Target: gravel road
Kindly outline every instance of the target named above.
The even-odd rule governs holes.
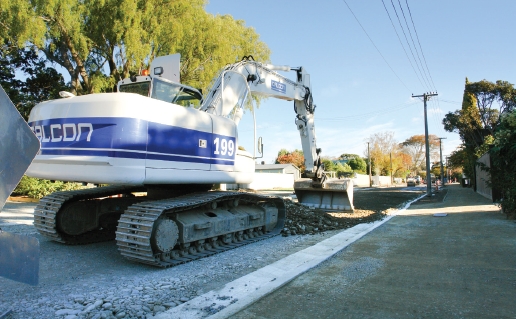
[[[304,232],[307,235],[285,236],[278,236],[219,254],[167,269],[160,269],[127,261],[119,255],[114,241],[80,246],[70,246],[52,242],[38,234],[32,224],[32,211],[35,204],[7,202],[0,216],[0,228],[4,231],[36,237],[40,242],[40,274],[38,286],[30,286],[0,277],[0,316],[6,312],[11,311],[7,318],[147,318],[176,306],[206,292],[220,287],[227,283],[280,259],[314,244],[337,233],[342,229],[361,223],[383,218],[385,212],[397,207],[421,194],[422,188],[388,188],[384,189],[356,189],[354,202],[357,212],[351,215],[341,216],[343,222],[337,221],[341,226],[329,225],[335,230],[321,229]],[[296,224],[311,224],[297,214]],[[306,216],[321,215],[309,211]]]

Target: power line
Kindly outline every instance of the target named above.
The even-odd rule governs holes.
[[[447,100],[440,99],[440,101],[445,102],[443,103],[456,104],[461,105],[462,103],[462,102]]]
[[[398,20],[398,22],[403,33],[408,46],[415,63],[424,82],[424,78],[420,67],[416,59],[407,37],[399,16],[396,8],[393,2],[393,0],[391,0],[391,4]],[[428,86],[426,88],[427,90],[430,89]],[[427,85],[426,82],[423,86]]]
[[[414,22],[412,17],[410,8],[408,4],[408,0],[404,0],[406,1],[406,5],[408,9],[409,13],[416,36],[420,49],[422,55],[424,60],[427,71],[433,86],[434,90],[436,90],[436,88],[432,78],[431,75],[430,71],[427,64],[426,59],[421,46],[417,32]]]
[[[353,16],[371,42],[380,55],[384,61],[395,75],[398,79],[408,91],[411,91],[407,86],[401,79],[393,69],[387,61],[383,55],[373,41],[354,13],[351,9],[349,5],[347,4],[346,0],[343,0],[343,1],[346,5]]]
[[[418,80],[422,86],[423,88],[424,86],[411,61],[405,48],[405,47],[402,42],[395,26],[392,20],[388,10],[384,2],[384,0],[382,0],[382,2],[390,21],[391,21],[391,26],[392,24],[394,30],[401,45],[410,64]]]
[[[433,119],[434,117],[434,122],[435,122],[438,129],[441,133],[438,135],[442,135],[446,133],[442,124],[443,115],[442,114],[438,98],[436,99],[432,99],[432,107],[434,111],[432,115]]]
[[[410,37],[413,45],[416,52],[416,54],[422,69],[423,69],[422,75],[426,82],[430,89],[431,87],[431,85],[429,85],[429,82],[423,67],[421,60],[419,56],[419,53],[417,49],[413,40],[412,33],[411,31],[404,13],[404,11],[401,5],[400,0],[398,0],[398,3],[404,19]]]
[[[322,118],[317,118],[318,121],[338,121],[345,120],[354,119],[354,120],[380,114],[393,113],[409,107],[419,102],[411,102],[411,103],[400,106],[392,107],[392,108],[375,111],[373,111],[366,113],[347,116],[342,117]]]

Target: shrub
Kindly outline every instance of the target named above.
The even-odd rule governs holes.
[[[491,176],[491,186],[496,186],[500,188],[502,192],[502,197],[501,206],[506,214],[512,218],[516,217],[516,186],[515,182],[516,178],[516,149],[516,110],[502,116],[501,123],[495,135],[494,145],[490,151],[493,166],[489,169]]]
[[[83,188],[81,184],[72,182],[54,181],[36,178],[29,177],[24,175],[15,189],[12,194],[20,196],[27,196],[31,198],[36,198],[38,199],[57,191],[75,190]]]

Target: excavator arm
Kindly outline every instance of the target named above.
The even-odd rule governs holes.
[[[314,114],[316,106],[313,102],[313,98],[310,83],[310,76],[303,67],[295,68],[265,64],[256,61],[251,57],[245,57],[242,61],[226,66],[215,79],[203,101],[200,109],[204,111],[222,116],[230,116],[235,113],[242,113],[241,108],[249,93],[266,97],[271,97],[290,101],[294,101],[295,119],[296,128],[299,132],[305,160],[305,170],[302,174],[303,179],[296,181],[294,186],[299,202],[317,208],[340,211],[353,211],[352,197],[352,180],[328,180],[325,173],[321,158],[321,149],[316,147],[316,137],[314,119]],[[296,80],[291,80],[275,71],[296,71]]]
[[[235,102],[244,100],[249,92],[256,95],[294,101],[295,123],[300,135],[305,161],[305,170],[302,177],[312,178],[315,187],[322,187],[325,179],[324,167],[320,158],[321,149],[316,147],[316,140],[314,120],[314,112],[316,107],[314,103],[310,87],[310,77],[302,67],[294,68],[287,66],[277,66],[256,62],[250,57],[246,57],[242,61],[227,66],[216,78],[211,89],[202,103],[201,110],[227,117],[234,110]],[[296,71],[296,82],[276,72],[279,71]]]

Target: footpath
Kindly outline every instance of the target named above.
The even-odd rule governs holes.
[[[238,313],[230,318],[516,318],[516,223],[507,219],[491,201],[477,194],[471,188],[463,188],[459,185],[449,185],[443,202],[415,203],[387,222],[317,267],[300,276],[278,290]]]
[[[491,201],[460,185],[450,185],[432,200],[422,199],[383,223],[359,225],[335,235],[325,244],[319,245],[310,251],[290,256],[279,262],[229,284],[221,290],[208,293],[176,308],[174,313],[169,312],[155,318],[191,318],[200,317],[244,319],[279,318],[516,318],[516,222],[507,219]],[[217,308],[217,304],[221,300],[227,301],[227,306]]]

